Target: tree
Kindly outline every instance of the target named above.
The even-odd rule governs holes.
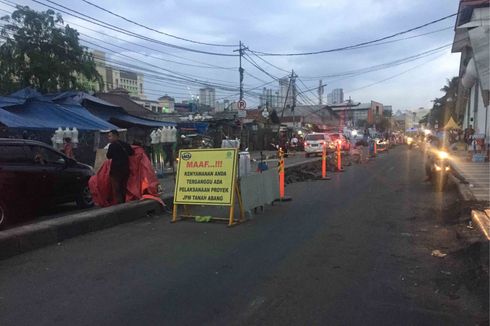
[[[440,125],[444,125],[448,121],[451,116],[456,117],[457,115],[456,109],[456,105],[458,97],[458,91],[459,77],[454,77],[451,79],[447,79],[446,84],[441,90],[444,94],[442,97],[434,99],[433,102],[434,103],[429,115],[421,120],[421,122],[429,122],[433,127],[437,123]]]
[[[5,16],[0,19],[6,22],[0,31],[0,92],[8,93],[23,87],[32,86],[43,92],[50,92],[75,88],[78,89],[87,90],[87,80],[102,87],[102,79],[95,67],[93,56],[87,49],[79,44],[78,32],[68,25],[64,26],[61,15],[50,10],[41,13],[31,9],[27,6],[17,6],[16,10],[9,16]]]

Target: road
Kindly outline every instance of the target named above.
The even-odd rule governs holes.
[[[274,205],[244,224],[230,229],[221,224],[201,224],[189,222],[170,224],[168,215],[153,217],[80,237],[0,262],[0,324],[5,325],[347,325],[473,325],[488,313],[488,302],[483,302],[440,271],[451,261],[431,256],[431,251],[451,240],[444,226],[448,214],[447,205],[455,200],[453,192],[445,195],[433,193],[429,185],[422,183],[423,175],[421,153],[400,147],[366,164],[349,167],[345,173],[332,174],[332,180],[290,184],[285,191],[294,201]]]

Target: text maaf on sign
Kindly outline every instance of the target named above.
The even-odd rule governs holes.
[[[224,148],[222,149],[191,149],[179,151],[179,159],[174,196],[174,204],[195,205],[210,205],[231,206],[233,202],[236,178],[237,162],[237,149]]]

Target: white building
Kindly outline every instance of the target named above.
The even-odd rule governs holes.
[[[260,106],[265,107],[272,108],[276,108],[280,107],[279,102],[280,104],[280,96],[279,91],[273,90],[274,89],[269,89],[264,87],[262,93],[260,97]]]
[[[215,98],[215,89],[211,87],[204,87],[206,88],[201,88],[199,91],[200,96],[199,97],[199,101],[200,105],[205,105],[211,108],[214,108],[216,103]]]
[[[344,102],[344,93],[342,88],[336,88],[338,89],[333,89],[332,92],[327,94],[327,104],[340,104]]]
[[[144,79],[143,74],[138,73],[126,70],[121,70],[106,63],[106,56],[104,51],[93,50],[94,60],[96,65],[96,69],[102,77],[103,81],[103,90],[97,89],[98,91],[107,92],[114,89],[123,88],[127,90],[131,96],[143,99],[145,98],[143,86],[144,84]]]
[[[149,110],[156,113],[174,113],[175,111],[175,99],[167,95],[161,97],[157,100],[150,100],[133,97],[132,100],[137,103]]]
[[[489,1],[475,1],[461,0],[459,6],[455,29],[455,35],[452,50],[453,53],[461,53],[459,77],[461,81],[458,92],[458,101],[457,105],[464,108],[463,128],[467,128],[471,125],[474,129],[476,134],[484,136],[487,144],[490,143],[489,101],[490,93],[490,44],[489,40],[490,36],[490,14]]]
[[[280,108],[286,106],[292,106],[293,104],[293,98],[295,91],[292,86],[294,85],[290,85],[290,79],[286,77],[283,78],[279,79],[279,94],[277,106],[278,107]]]

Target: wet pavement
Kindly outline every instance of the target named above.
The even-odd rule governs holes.
[[[142,325],[358,325],[473,325],[488,321],[488,261],[481,260],[489,248],[477,241],[469,244],[463,239],[478,231],[467,228],[453,188],[447,193],[434,193],[430,185],[423,182],[422,153],[399,147],[367,163],[348,167],[345,172],[332,174],[332,180],[295,182],[285,188],[294,201],[269,206],[247,223],[231,228],[221,224],[182,222],[171,224],[169,215],[152,217],[72,239],[0,262],[0,325],[43,325]],[[447,255],[441,258],[431,255],[435,249]]]

